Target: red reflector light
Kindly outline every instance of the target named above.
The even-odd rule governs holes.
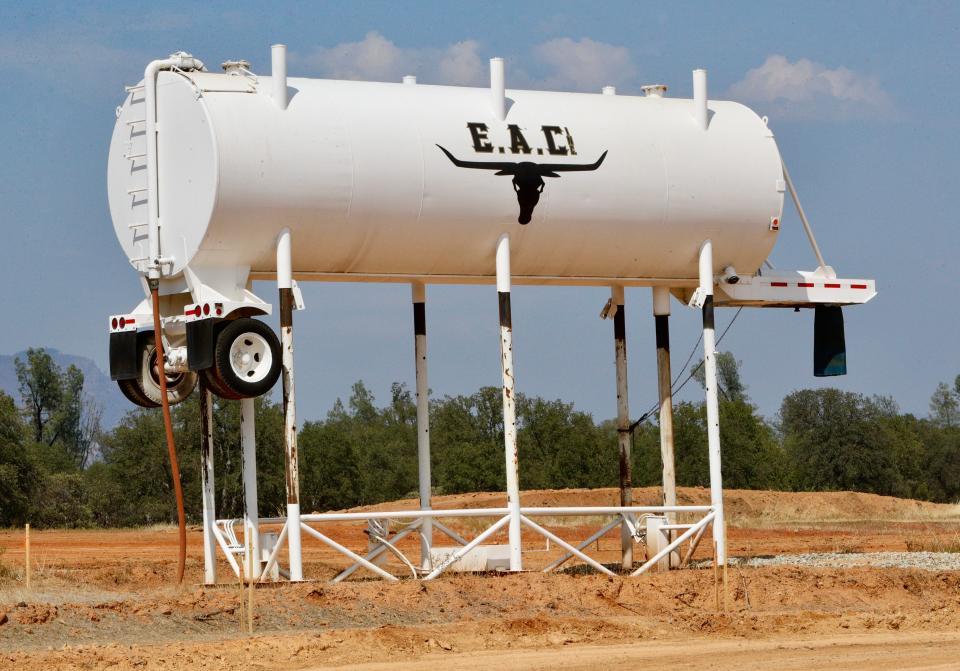
[[[114,317],[111,322],[112,326],[114,329],[118,328],[118,319]]]
[[[797,284],[799,285],[797,286],[804,288],[812,288],[814,287],[814,283],[810,282],[801,282]]]
[[[216,314],[217,316],[221,316],[223,312],[223,310],[222,305],[218,304],[216,306]]]
[[[119,320],[119,326],[120,328],[124,328],[126,326],[126,322],[125,318],[121,317]]]
[[[771,282],[770,286],[775,287],[787,287],[789,283],[785,282]]]
[[[210,314],[210,308],[209,304],[204,304],[203,307],[203,313],[205,316]],[[199,312],[199,307],[198,310]]]
[[[869,287],[865,284],[852,284],[851,287],[853,289],[866,289]]]
[[[841,288],[841,284],[837,283],[828,283],[824,285],[826,289],[827,288],[836,289]]]

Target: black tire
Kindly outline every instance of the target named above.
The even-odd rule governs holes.
[[[155,356],[154,335],[152,331],[145,331],[137,334],[137,378],[118,381],[118,386],[125,397],[136,405],[147,408],[161,407],[160,383],[155,370]],[[193,372],[167,374],[167,397],[170,405],[175,405],[186,399],[192,392],[196,385],[198,376]]]
[[[242,397],[234,392],[230,391],[222,380],[218,376],[214,367],[211,367],[200,371],[200,375],[205,385],[213,394],[221,398],[229,400],[240,400]]]
[[[279,340],[273,330],[266,324],[256,319],[242,318],[228,322],[217,334],[214,349],[214,364],[206,379],[212,382],[211,389],[220,389],[240,398],[252,398],[266,394],[276,383],[281,373],[281,352]]]
[[[161,405],[152,401],[145,395],[137,379],[117,380],[117,383],[120,390],[125,397],[135,405],[146,408],[156,408]]]

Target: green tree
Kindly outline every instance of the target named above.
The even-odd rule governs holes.
[[[891,495],[903,495],[914,485],[899,469],[916,458],[917,441],[904,442],[905,426],[896,424],[898,413],[895,405],[889,399],[873,398],[836,389],[794,391],[783,400],[780,412],[780,430],[791,466],[794,487],[806,491],[856,490]]]
[[[431,444],[434,476],[437,484],[446,494],[473,491],[502,491],[505,486],[505,465],[503,447],[502,393],[500,387],[484,387],[472,395],[447,397],[435,403],[431,409]]]
[[[941,382],[937,387],[930,400],[930,419],[939,427],[955,427],[960,426],[960,375],[955,381],[955,389],[951,389],[947,384]]]
[[[29,521],[29,511],[42,485],[42,473],[30,459],[25,449],[25,428],[13,399],[0,391],[0,526],[19,525]]]
[[[15,365],[24,412],[29,420],[38,453],[47,461],[48,470],[68,471],[85,468],[96,449],[101,432],[100,422],[101,410],[85,391],[83,372],[72,364],[65,371],[60,368],[46,349],[27,349],[26,360],[16,358]]]
[[[29,419],[32,429],[34,442],[52,444],[57,436],[56,424],[55,420],[59,412],[63,398],[62,372],[49,353],[43,348],[29,348],[26,353],[26,359],[15,358],[15,367],[25,414]]]

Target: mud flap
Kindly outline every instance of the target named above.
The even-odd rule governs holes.
[[[139,372],[137,352],[137,331],[128,331],[127,332],[111,333],[109,341],[109,356],[111,381],[124,380],[136,378]]]
[[[844,325],[841,307],[837,306],[817,305],[815,309],[814,340],[814,376],[819,377],[839,376],[847,374]]]
[[[214,332],[215,323],[221,320],[209,319],[203,319],[195,321],[188,322],[186,326],[188,365],[190,371],[200,371],[211,367],[214,362]]]

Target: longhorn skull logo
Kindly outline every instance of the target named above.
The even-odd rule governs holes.
[[[464,168],[494,170],[496,176],[512,176],[512,184],[516,193],[520,209],[518,223],[525,225],[531,221],[533,211],[545,186],[544,177],[559,178],[561,172],[594,171],[602,164],[608,152],[603,152],[596,162],[589,164],[558,164],[525,162],[504,162],[466,161],[458,159],[442,146],[437,145],[456,167]]]

